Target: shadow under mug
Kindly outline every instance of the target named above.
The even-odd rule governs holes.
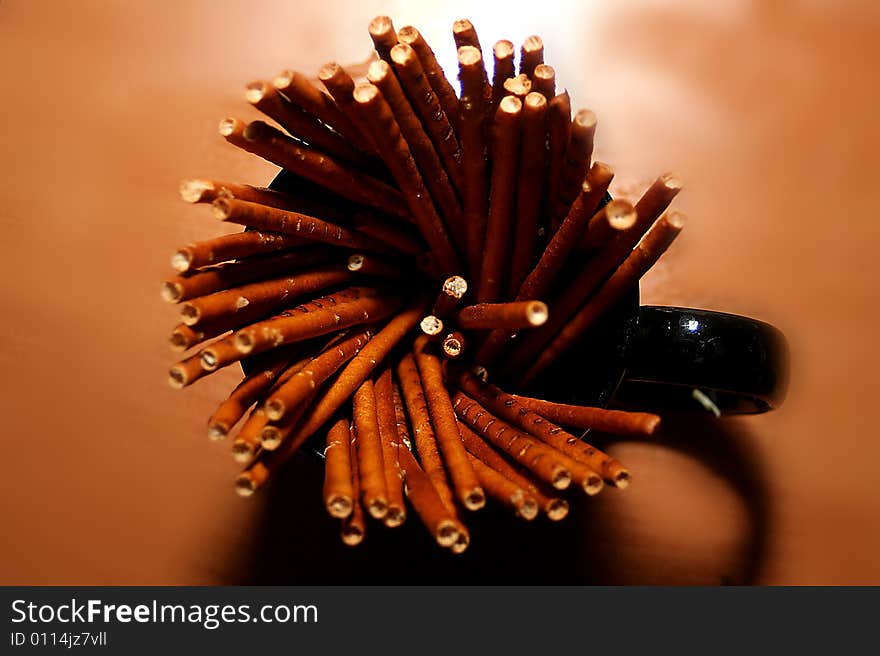
[[[563,403],[598,406],[616,405],[629,408],[661,412],[669,410],[711,412],[719,414],[762,413],[778,407],[784,399],[788,380],[788,347],[783,334],[771,325],[748,317],[700,309],[662,306],[640,306],[638,286],[605,315],[576,346],[545,371],[524,393]],[[282,169],[268,188],[296,196],[340,200],[319,187]]]

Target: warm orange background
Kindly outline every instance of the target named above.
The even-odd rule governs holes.
[[[241,96],[244,83],[293,66],[312,73],[327,60],[361,61],[369,52],[368,19],[379,12],[420,27],[447,65],[454,60],[450,24],[462,14],[473,18],[485,44],[538,32],[576,106],[589,106],[599,114],[598,156],[619,171],[618,195],[631,192],[663,170],[676,169],[688,184],[676,205],[692,218],[683,237],[643,285],[646,302],[677,303],[750,314],[781,326],[793,344],[792,384],[787,405],[770,415],[713,422],[671,422],[657,443],[621,443],[612,448],[638,476],[630,490],[600,495],[577,519],[584,528],[571,581],[645,582],[880,583],[880,442],[877,427],[877,203],[879,94],[874,83],[880,33],[876,3],[655,1],[531,3],[303,2],[57,2],[0,1],[0,193],[2,309],[0,332],[3,538],[0,542],[0,583],[212,583],[251,580],[255,566],[271,581],[253,538],[265,520],[265,500],[242,501],[230,491],[236,464],[205,437],[204,420],[236,376],[228,370],[179,393],[168,388],[164,374],[172,358],[164,342],[175,313],[157,295],[174,247],[218,232],[207,212],[177,200],[178,179],[196,175],[264,184],[274,168],[227,145],[216,134],[216,122],[225,115],[253,116]],[[333,533],[332,525],[307,523],[314,495],[288,511],[303,544]],[[338,550],[320,572],[346,571],[347,552]],[[292,549],[288,570],[313,568]]]

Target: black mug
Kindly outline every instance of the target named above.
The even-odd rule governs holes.
[[[537,378],[531,389],[540,389],[539,397],[559,402],[597,406],[615,405],[659,412],[671,410],[711,412],[715,414],[762,413],[779,406],[785,397],[788,375],[788,350],[786,340],[780,331],[767,323],[741,316],[700,309],[660,306],[641,306],[637,286],[586,335],[580,343]],[[271,189],[302,197],[325,197],[335,203],[344,202],[320,187],[282,170],[269,185]],[[606,195],[603,204],[611,199]]]
[[[765,412],[779,406],[785,398],[788,374],[788,347],[781,331],[766,323],[742,316],[700,309],[663,306],[641,306],[637,287],[575,347],[538,378],[533,386],[543,397],[561,402],[602,406],[612,403],[626,408],[657,411],[708,411],[717,415]]]

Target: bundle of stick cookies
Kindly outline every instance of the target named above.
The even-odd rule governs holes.
[[[181,323],[171,333],[172,348],[192,353],[170,368],[171,386],[183,388],[223,367],[244,362],[246,376],[210,418],[207,429],[212,440],[231,439],[234,457],[247,464],[234,486],[245,497],[264,487],[309,440],[322,442],[326,472],[323,496],[328,514],[340,519],[342,541],[353,546],[364,538],[368,517],[391,528],[404,522],[411,508],[440,545],[461,553],[471,540],[463,518],[492,499],[527,521],[542,513],[554,521],[567,515],[566,487],[594,496],[606,485],[625,488],[631,476],[621,463],[577,437],[587,430],[634,436],[652,435],[661,420],[656,415],[562,404],[507,392],[524,390],[594,327],[660,257],[683,226],[680,214],[663,214],[681,186],[675,175],[660,176],[635,205],[605,197],[614,171],[592,158],[596,118],[588,109],[572,114],[567,92],[557,93],[554,69],[544,63],[542,39],[533,35],[522,44],[517,70],[514,44],[502,40],[486,55],[471,22],[460,19],[452,27],[459,63],[460,94],[456,93],[421,34],[412,26],[396,31],[388,17],[377,17],[368,26],[378,56],[359,80],[334,63],[322,67],[316,80],[291,71],[247,85],[245,98],[272,122],[223,119],[219,131],[228,142],[280,166],[292,184],[278,190],[213,180],[186,180],[180,187],[184,201],[205,204],[216,219],[245,226],[247,230],[183,247],[171,259],[177,275],[163,283],[163,298],[180,306]],[[494,59],[491,79],[485,62]]]

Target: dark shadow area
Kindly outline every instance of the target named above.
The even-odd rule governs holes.
[[[602,571],[602,559],[593,555],[590,544],[607,538],[597,534],[592,519],[594,503],[576,492],[568,493],[573,510],[567,519],[554,523],[540,517],[532,522],[522,521],[492,502],[486,509],[466,516],[473,543],[466,553],[458,556],[436,546],[413,512],[403,526],[391,530],[371,521],[363,544],[353,548],[340,543],[338,522],[326,516],[320,496],[323,473],[320,459],[307,451],[297,456],[265,492],[269,497],[254,550],[236,564],[232,583],[266,585],[346,584],[568,584],[615,583]],[[748,584],[757,581],[766,550],[769,523],[767,489],[758,457],[751,448],[751,437],[738,426],[721,423],[705,415],[682,414],[665,417],[664,429],[656,440],[698,460],[729,482],[743,500],[749,517],[749,529],[738,548],[738,572],[719,572],[719,583]],[[623,491],[607,490],[602,494],[627,494]]]
[[[339,539],[339,522],[326,515],[321,498],[323,473],[320,459],[308,453],[301,453],[265,492],[269,497],[261,533],[253,553],[239,564],[238,584],[503,584],[573,583],[571,569],[579,559],[578,526],[570,519],[555,523],[539,518],[531,523],[518,519],[507,510],[491,503],[483,510],[463,516],[471,533],[471,546],[464,554],[456,555],[437,546],[411,509],[406,522],[400,528],[388,529],[376,522],[369,522],[364,542],[356,547],[347,547]]]
[[[735,423],[718,421],[710,413],[664,413],[662,427],[653,442],[681,453],[700,463],[729,484],[743,503],[748,519],[747,530],[738,542],[730,571],[719,571],[717,582],[724,585],[749,585],[757,583],[767,555],[768,536],[771,528],[770,504],[770,492],[761,458],[754,446],[756,437],[741,420]],[[607,537],[599,534],[593,519],[595,506],[587,501],[580,504],[578,520],[583,528],[580,538],[583,542],[581,575],[583,579],[604,584],[615,584],[602,569],[602,560],[591,558],[589,544],[595,541],[608,541]],[[612,446],[619,438],[586,438],[603,448]],[[627,493],[613,490],[604,493]],[[637,473],[634,485],[638,485]]]

